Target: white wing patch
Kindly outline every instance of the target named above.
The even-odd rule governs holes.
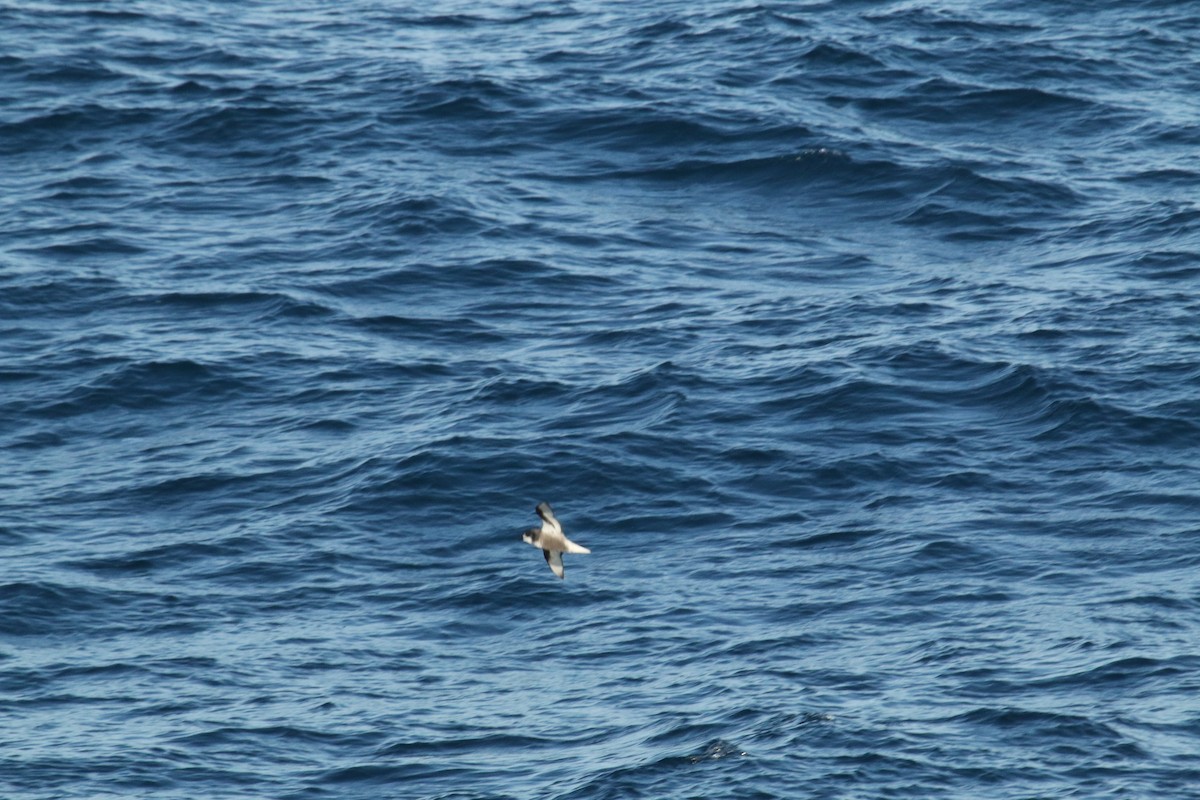
[[[537,506],[536,511],[543,522],[542,533],[552,533],[560,536],[563,535],[561,525],[555,517],[549,503],[543,502]]]

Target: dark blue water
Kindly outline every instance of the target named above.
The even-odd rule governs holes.
[[[0,5],[0,797],[26,798],[962,798],[1195,798],[1200,791],[1200,5],[1162,2],[533,2],[467,3],[49,2]],[[564,582],[519,537],[545,499],[589,555],[567,555]]]

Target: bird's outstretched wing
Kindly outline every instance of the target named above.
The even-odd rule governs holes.
[[[565,579],[564,569],[562,557],[562,553],[557,551],[543,550],[544,557],[554,574],[561,579]]]
[[[535,510],[543,522],[542,532],[562,535],[562,529],[561,525],[554,515],[553,511],[548,503],[543,501],[537,505]]]

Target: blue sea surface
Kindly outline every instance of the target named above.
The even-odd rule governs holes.
[[[4,800],[130,798],[895,800],[1166,799],[1200,797],[1200,4],[1151,0],[927,0],[406,3],[39,0],[0,4],[0,788]],[[588,555],[566,555],[562,582],[521,536],[546,500]]]

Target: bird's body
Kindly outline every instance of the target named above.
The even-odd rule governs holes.
[[[561,579],[565,578],[562,557],[562,553],[591,553],[589,549],[573,542],[567,538],[563,532],[561,524],[554,515],[550,505],[542,501],[535,509],[542,521],[542,528],[533,528],[526,531],[522,537],[523,541],[541,549],[548,564],[553,572]]]

